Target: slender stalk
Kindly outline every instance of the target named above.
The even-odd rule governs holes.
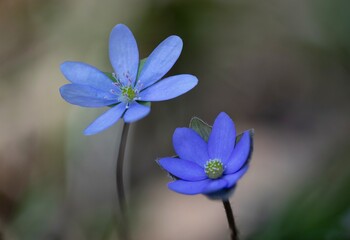
[[[129,235],[129,231],[127,213],[127,208],[125,192],[124,186],[123,175],[123,169],[125,153],[126,146],[128,133],[130,124],[126,123],[124,123],[121,139],[119,147],[117,162],[116,167],[116,181],[117,191],[118,201],[120,212],[120,230],[118,231],[120,235],[120,239],[123,240],[128,240],[130,239]]]
[[[228,222],[229,228],[230,226],[231,234],[231,240],[239,240],[238,235],[238,233],[235,222],[232,210],[231,205],[229,201],[230,200],[223,200],[223,203],[225,210]]]

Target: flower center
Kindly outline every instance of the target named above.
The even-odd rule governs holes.
[[[119,99],[121,102],[129,103],[136,99],[138,94],[137,90],[136,90],[130,86],[125,86],[120,88],[121,92],[121,96],[120,94]]]
[[[212,159],[207,161],[204,167],[205,167],[205,172],[207,176],[211,179],[215,179],[219,178],[223,175],[224,169],[223,163],[218,159]]]
[[[132,87],[128,86],[129,87],[125,87],[121,88],[122,94],[125,97],[130,101],[134,99],[136,97],[136,93]]]
[[[109,91],[113,94],[118,96],[118,100],[121,102],[126,103],[126,107],[128,108],[129,104],[130,103],[135,100],[139,100],[141,99],[138,95],[140,91],[140,86],[143,86],[138,83],[133,87],[132,81],[128,74],[129,73],[125,74],[125,76],[128,80],[128,81],[127,85],[123,85],[118,77],[117,73],[112,73],[112,75],[115,80],[113,83],[118,90],[112,89]]]

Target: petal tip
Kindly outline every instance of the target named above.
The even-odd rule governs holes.
[[[193,88],[197,85],[199,81],[197,77],[193,75],[189,75],[191,76],[191,81],[193,81],[192,84],[193,82],[193,87],[191,88]]]
[[[86,136],[90,136],[95,134],[93,133],[91,133],[87,131],[83,131],[83,134]]]
[[[186,131],[190,128],[182,127],[178,127],[180,128],[176,128],[173,135],[173,138],[176,136],[180,135],[184,133],[184,131]]]
[[[88,126],[83,132],[84,135],[86,136],[90,136],[95,134],[99,132],[97,131],[98,132],[91,130]]]
[[[182,46],[183,45],[183,41],[182,40],[179,36],[175,35],[172,35],[168,37],[168,39],[173,41]]]
[[[217,117],[216,116],[215,122],[218,121],[222,123],[226,123],[231,125],[231,123],[233,128],[235,131],[235,124],[231,117],[225,112],[220,112]]]
[[[121,23],[117,24],[116,24],[113,29],[126,29],[130,30],[125,24]]]
[[[225,112],[220,112],[217,117],[218,118],[223,118],[230,119],[232,122],[232,120],[229,115]]]
[[[59,88],[59,92],[62,98],[64,98],[64,91],[67,85],[68,85],[70,84],[66,84],[64,85]]]
[[[67,68],[69,68],[71,64],[71,62],[69,61],[64,61],[64,62],[60,64],[60,68],[61,72],[65,75],[65,73],[67,70]]]
[[[117,34],[125,33],[129,33],[133,34],[132,33],[129,27],[124,24],[120,23],[120,24],[115,25],[112,30],[111,33],[111,38],[112,36],[112,35]]]

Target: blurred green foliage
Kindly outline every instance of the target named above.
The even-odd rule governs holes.
[[[33,240],[42,238],[44,233],[50,228],[50,224],[54,219],[57,210],[57,206],[60,201],[60,196],[56,193],[56,189],[47,189],[37,188],[33,187],[25,196],[19,204],[18,208],[16,212],[14,220],[10,226],[10,230],[15,233],[17,238],[20,239]]]
[[[310,183],[300,189],[300,193],[290,202],[282,213],[264,224],[263,226],[259,226],[259,230],[254,236],[248,239],[255,240],[278,240],[282,239],[319,240],[343,240],[350,239],[350,160],[350,145],[342,145],[337,147],[337,152],[329,157],[326,166],[323,166]]]

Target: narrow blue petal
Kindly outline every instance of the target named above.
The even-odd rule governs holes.
[[[219,178],[221,179],[212,180],[203,188],[202,193],[204,194],[208,194],[219,191],[227,187],[227,183],[228,184],[226,180]]]
[[[109,53],[110,61],[119,79],[124,85],[128,85],[136,80],[138,70],[139,58],[139,54],[137,44],[135,39],[132,33],[128,27],[122,24],[117,24],[112,30],[110,35],[109,46]]]
[[[251,140],[250,132],[249,130],[244,132],[241,138],[237,144],[232,152],[231,156],[229,158],[225,167],[225,174],[229,174],[234,173],[240,169],[247,161],[249,157],[251,149],[251,145],[252,141]]]
[[[236,172],[233,174],[224,175],[222,178],[227,181],[227,184],[228,182],[227,188],[230,188],[237,183],[238,180],[246,173],[248,169],[248,165],[247,165],[237,172]]]
[[[191,195],[198,194],[202,193],[204,188],[209,184],[211,180],[207,179],[199,181],[193,181],[195,182],[189,181],[179,180],[172,182],[168,184],[169,189],[170,189],[176,192],[183,194]]]
[[[212,159],[216,158],[221,160],[225,165],[229,157],[234,148],[235,142],[236,133],[234,124],[230,117],[226,113],[222,112],[216,118],[210,135],[208,141],[208,150],[210,158]]]
[[[97,118],[97,119],[86,128],[84,132],[85,135],[92,135],[100,132],[106,129],[111,126],[119,120],[123,114],[125,110],[125,103],[121,103],[116,106],[110,109]]]
[[[139,95],[143,101],[161,101],[171,99],[183,94],[187,92],[196,86],[198,82],[198,80],[195,76],[187,74],[181,74],[183,75],[178,75],[166,78],[160,81],[146,89],[141,91]]]
[[[188,128],[177,128],[174,133],[173,138],[173,144],[175,151],[180,157],[182,159],[194,162],[198,164],[202,168],[209,159],[206,142],[193,130]]]
[[[66,84],[60,88],[60,93],[63,99],[72,104],[77,105],[84,107],[101,107],[111,105],[117,103],[118,101],[117,97],[107,92],[101,91],[86,85],[72,84]]]
[[[163,158],[158,161],[158,162],[161,166],[163,168],[170,173],[175,176],[184,180],[193,181],[203,180],[207,178],[203,168],[197,165],[196,163],[189,161],[177,158]]]
[[[123,117],[124,121],[127,123],[135,122],[149,114],[150,110],[150,107],[137,103],[139,102],[133,101],[129,106]]]
[[[142,83],[143,88],[146,88],[154,83],[163,77],[171,68],[177,60],[181,53],[183,44],[181,39],[177,36],[170,36],[158,45],[157,47],[150,55],[147,59],[140,74],[139,81],[141,85]]]
[[[63,74],[69,81],[76,84],[87,85],[96,89],[107,92],[110,92],[111,89],[116,89],[112,81],[105,74],[95,67],[92,66],[85,63],[79,62],[65,61],[67,62],[62,63],[60,67]]]

